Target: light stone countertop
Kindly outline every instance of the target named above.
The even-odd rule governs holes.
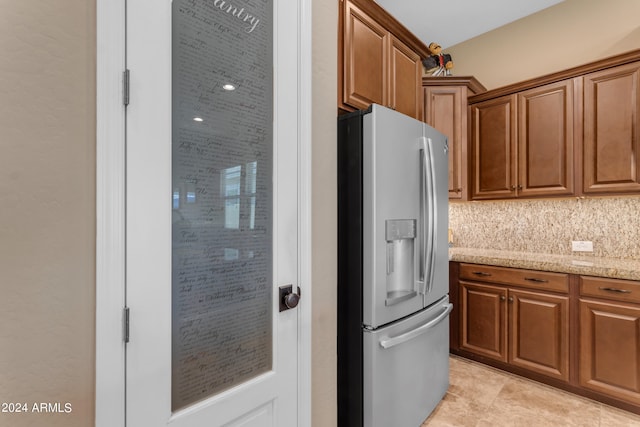
[[[640,280],[640,260],[595,257],[591,256],[559,255],[485,249],[449,247],[449,257],[451,261],[536,270],[576,274],[630,280]]]

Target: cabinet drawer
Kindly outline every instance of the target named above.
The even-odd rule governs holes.
[[[580,294],[583,296],[589,296],[629,302],[640,303],[640,282],[615,279],[581,276],[580,279]]]
[[[477,281],[496,283],[535,289],[566,293],[568,292],[568,274],[500,267],[472,264],[460,264],[460,278]]]

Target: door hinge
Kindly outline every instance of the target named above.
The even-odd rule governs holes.
[[[123,339],[125,343],[129,342],[130,320],[130,311],[129,307],[124,307],[123,310]]]
[[[131,70],[127,69],[123,72],[123,102],[124,106],[128,106],[129,105],[130,95],[130,71]]]

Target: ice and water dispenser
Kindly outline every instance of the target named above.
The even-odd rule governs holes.
[[[402,220],[385,220],[386,231],[387,267],[386,294],[385,305],[389,306],[414,297],[416,295],[414,275],[415,270],[414,265],[416,257],[414,252],[416,236],[416,220],[412,219],[406,219]]]

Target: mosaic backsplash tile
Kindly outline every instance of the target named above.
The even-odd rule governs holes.
[[[461,247],[566,255],[570,254],[589,257],[607,257],[640,260],[640,196],[627,196],[625,197],[494,201],[455,203],[449,203],[449,226],[453,234],[453,247]],[[593,253],[572,252],[571,240],[593,241]]]

